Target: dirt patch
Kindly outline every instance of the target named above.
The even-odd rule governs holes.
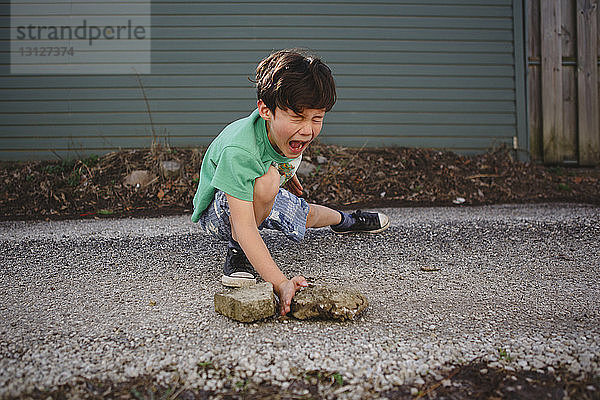
[[[397,206],[473,205],[505,203],[555,202],[571,202],[600,204],[600,168],[577,168],[551,167],[515,161],[507,148],[499,148],[484,154],[470,157],[448,152],[416,148],[358,149],[315,143],[306,151],[304,160],[313,164],[316,168],[310,175],[301,179],[305,191],[304,196],[308,201],[341,208]],[[191,212],[193,196],[197,186],[198,174],[205,149],[169,149],[124,151],[78,160],[36,162],[0,162],[0,177],[5,189],[0,195],[0,220],[11,220],[156,216]],[[126,187],[123,183],[125,176],[135,170],[148,170],[158,178],[145,187]],[[159,173],[159,161],[176,160],[185,165],[183,176],[175,180],[163,179]]]
[[[456,367],[441,381],[430,379],[424,384],[419,386],[402,385],[389,391],[366,393],[365,397],[373,398],[384,397],[390,399],[560,399],[566,398],[589,400],[600,398],[600,377],[575,377],[564,371],[549,373],[529,371],[511,371],[501,368],[491,369],[483,362],[476,360],[470,363]],[[51,390],[34,390],[17,397],[8,397],[8,399],[37,399],[60,398],[102,399],[106,398],[123,399],[179,399],[192,400],[217,398],[222,399],[242,399],[249,398],[272,399],[308,399],[337,398],[340,393],[352,393],[352,386],[347,386],[340,375],[319,371],[310,371],[291,382],[288,388],[284,390],[279,387],[268,384],[257,385],[249,381],[240,381],[217,392],[188,388],[184,382],[176,381],[167,386],[158,384],[152,376],[146,375],[118,383],[106,380],[79,378],[70,384],[61,385]]]
[[[546,399],[561,400],[565,398],[578,399],[600,399],[600,377],[575,377],[564,370],[553,373],[530,371],[511,371],[501,368],[488,368],[484,362],[474,361],[467,364],[455,367],[453,371],[440,381],[430,381],[418,388],[408,388],[404,387],[398,390],[384,393],[389,399],[487,399]]]

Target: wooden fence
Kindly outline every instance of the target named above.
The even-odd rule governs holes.
[[[549,164],[576,164],[584,166],[600,164],[600,151],[599,58],[600,48],[598,0],[527,0],[528,36],[528,83],[530,146],[532,159]]]

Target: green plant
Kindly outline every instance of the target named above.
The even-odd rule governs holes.
[[[164,399],[170,399],[172,394],[173,393],[175,392],[175,388],[171,387],[169,387],[166,392],[165,392],[161,398]]]
[[[113,210],[105,209],[100,209],[99,211],[98,209],[98,214],[103,215],[110,215],[114,214],[114,212]]]
[[[44,173],[51,174],[58,172],[58,170],[57,172],[58,166],[56,165],[46,165],[48,166],[44,166],[42,170]]]
[[[43,172],[49,174],[56,174],[60,173],[65,172],[65,168],[63,164],[62,163],[60,164],[56,164],[48,165],[43,168]]]
[[[315,370],[304,372],[303,379],[312,384],[316,384],[318,382],[325,384],[332,384],[340,386],[344,385],[343,375],[338,372],[330,373],[332,372],[326,372]]]
[[[509,354],[506,349],[502,348],[498,348],[498,352],[499,356],[500,359],[509,362],[513,359],[512,358]]]
[[[240,381],[236,382],[235,386],[239,389],[243,389],[246,386],[247,382],[246,380],[242,380],[244,381]]]
[[[343,386],[343,377],[342,375],[338,373],[335,373],[332,375],[336,384],[340,386]]]
[[[42,168],[42,172],[50,174],[56,174],[65,173],[71,171],[75,165],[76,161],[72,160],[62,160],[62,161],[47,165]]]
[[[81,177],[79,171],[73,171],[69,176],[67,180],[68,185],[74,187],[78,185],[79,185]]]
[[[564,183],[559,183],[558,185],[558,189],[564,191],[570,191],[571,189],[569,185]]]
[[[82,160],[81,159],[82,163],[88,167],[93,167],[97,164],[99,160],[99,156],[94,154],[93,154],[89,156],[89,157]]]
[[[199,368],[204,369],[214,369],[214,366],[212,362],[210,361],[206,361],[208,362],[198,362],[197,365]]]

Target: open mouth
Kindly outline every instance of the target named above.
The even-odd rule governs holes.
[[[295,140],[293,140],[289,142],[289,147],[292,153],[297,154],[301,153],[307,146],[310,142],[311,141],[306,141],[306,142]]]

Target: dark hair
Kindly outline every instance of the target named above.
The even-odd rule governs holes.
[[[301,49],[286,49],[275,52],[261,61],[257,67],[256,73],[257,99],[263,101],[270,110],[275,112],[276,106],[283,110],[290,109],[299,115],[305,108],[324,109],[329,112],[335,103],[336,99],[335,83],[330,68],[317,57]]]

